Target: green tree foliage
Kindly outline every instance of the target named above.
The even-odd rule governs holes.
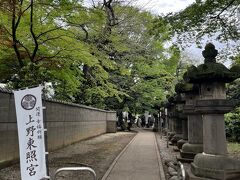
[[[228,87],[227,94],[228,98],[233,100],[238,101],[240,98],[240,89],[239,91],[240,87],[240,79],[236,79],[238,80],[233,81],[235,82],[229,83],[227,87]],[[240,105],[240,102],[238,102],[238,105]]]
[[[201,39],[206,34],[211,36],[215,35],[218,40],[226,42],[230,40],[237,41],[240,37],[240,33],[239,28],[240,24],[238,16],[239,16],[239,12],[240,0],[197,0],[197,1],[182,11],[174,14],[168,14],[165,18],[166,21],[170,23],[173,29],[182,39],[191,40],[191,38],[197,39]]]
[[[240,115],[240,109],[239,107],[237,108],[232,112],[225,115],[226,132],[226,134],[229,140],[233,141],[240,142],[240,117],[239,119]]]
[[[66,1],[65,3],[47,0],[41,1],[34,0],[29,1],[21,0],[20,1],[12,0],[0,5],[9,7],[0,12],[2,17],[0,22],[1,30],[1,36],[0,51],[5,53],[1,53],[1,62],[3,62],[0,71],[5,73],[0,76],[2,82],[8,82],[14,88],[18,88],[40,84],[46,81],[52,82],[56,87],[56,94],[58,94],[58,87],[61,87],[64,83],[65,89],[69,88],[71,96],[78,91],[78,86],[80,82],[78,74],[80,74],[79,65],[81,64],[76,57],[78,55],[85,59],[90,56],[88,49],[83,43],[75,40],[75,36],[69,31],[60,20],[61,17],[67,13],[66,10],[71,4],[73,8],[77,8],[76,4],[70,3]],[[82,52],[81,55],[79,51],[85,52],[85,57]],[[69,46],[70,43],[73,46]]]
[[[206,39],[212,41],[216,41],[224,44],[224,48],[220,51],[219,57],[223,63],[224,62],[234,59],[235,56],[239,55],[240,26],[239,16],[240,0],[197,0],[186,8],[179,12],[174,13],[170,13],[164,16],[160,16],[155,22],[153,34],[161,34],[164,29],[163,27],[170,29],[172,33],[172,37],[181,48],[185,48],[188,46],[195,44],[201,49],[204,41],[205,44]]]
[[[173,84],[170,83],[174,80],[174,76],[179,59],[179,50],[175,47],[167,49],[162,46],[165,41],[166,40],[152,35],[150,31],[153,25],[154,17],[150,14],[146,12],[141,12],[137,9],[132,7],[121,6],[116,9],[115,15],[118,19],[119,25],[111,29],[113,48],[112,59],[118,64],[117,69],[111,71],[111,79],[123,92],[129,96],[123,96],[121,103],[117,103],[117,100],[113,98],[108,98],[106,102],[112,102],[109,104],[116,104],[115,108],[123,108],[127,106],[130,111],[134,113],[152,109],[157,104],[164,99],[167,92],[171,92]]]
[[[0,12],[1,16],[0,25],[0,82],[8,83],[11,88],[18,88],[40,84],[44,82],[52,82],[55,92],[55,98],[61,99],[101,108],[114,109],[118,109],[127,108],[134,112],[139,112],[145,110],[150,110],[157,104],[165,98],[166,93],[171,92],[173,88],[176,70],[180,55],[179,49],[174,46],[169,48],[164,48],[164,43],[168,38],[169,33],[167,28],[163,30],[161,36],[156,36],[150,31],[153,27],[154,16],[146,12],[142,12],[136,8],[125,5],[113,0],[104,0],[91,7],[84,7],[82,1],[78,0],[18,0],[0,0]]]

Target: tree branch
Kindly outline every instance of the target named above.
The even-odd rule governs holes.
[[[31,6],[31,4],[25,9],[22,11],[22,8],[23,0],[21,0],[20,3],[20,9],[18,14],[18,18],[16,24],[15,23],[16,28],[15,26],[16,30],[20,22],[22,16]]]
[[[230,3],[226,5],[216,16],[210,17],[210,19],[219,18],[220,18],[220,15],[230,7],[236,0],[232,0],[229,2]]]
[[[23,61],[22,61],[20,53],[17,45],[18,43],[17,37],[16,34],[18,26],[18,24],[16,27],[16,0],[13,0],[12,3],[12,28],[11,26],[12,30],[12,35],[13,47],[17,57],[17,59],[19,63],[20,68],[22,68],[24,65]]]
[[[36,36],[36,40],[37,39],[44,35],[48,33],[62,28],[62,26],[58,27],[55,28],[51,29],[50,29],[44,32],[43,32]]]
[[[41,45],[47,42],[48,41],[59,39],[59,38],[65,36],[63,35],[58,35],[60,36],[49,38],[48,39],[41,41],[43,42],[39,42],[39,45]]]
[[[59,50],[57,53],[52,56],[47,57],[47,56],[42,57],[36,60],[36,62],[43,61],[41,60],[48,59],[52,59],[56,57],[57,57],[57,54],[58,56],[61,52],[62,51],[64,50]]]
[[[108,18],[108,22],[109,26],[113,26],[116,25],[116,19],[114,11],[112,5],[112,1],[114,0],[107,0],[109,1],[104,0],[104,4],[107,14]]]
[[[18,44],[25,49],[29,57],[30,59],[31,57],[31,55],[28,49],[19,41],[18,40]]]
[[[223,33],[226,40],[227,38],[227,36],[225,32],[228,32],[229,36],[233,39],[234,39],[234,37],[231,32],[232,31],[228,29],[230,28],[224,23],[226,22],[222,21],[224,20],[219,17],[218,19],[220,20],[220,24],[222,25],[223,31]]]
[[[87,41],[89,36],[88,32],[85,25],[83,24],[80,25],[80,26],[85,33],[85,37],[84,41]]]
[[[23,0],[21,0],[20,5],[20,13],[19,11],[18,15],[19,13],[18,18],[15,24],[15,28],[17,29],[21,19],[22,15],[21,11]]]
[[[89,34],[86,28],[86,24],[79,24],[68,21],[67,22],[70,26],[79,27],[84,31],[85,35],[84,41],[87,41],[89,37]]]
[[[94,0],[92,0],[93,8],[96,8]]]
[[[30,3],[31,7],[30,16],[30,31],[33,38],[35,44],[35,48],[34,49],[31,57],[31,61],[34,62],[35,57],[38,50],[38,45],[37,38],[33,30],[33,3],[34,5],[33,0],[31,0]]]

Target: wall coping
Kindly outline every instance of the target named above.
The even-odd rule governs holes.
[[[89,106],[78,104],[64,101],[55,99],[50,99],[46,98],[45,100],[48,102],[58,103],[60,104],[67,105],[75,107],[78,107],[86,109],[94,110],[102,112],[111,113],[116,113],[116,111],[110,111],[96,108]],[[13,91],[5,88],[1,88],[0,86],[0,93],[14,94],[13,93]],[[44,101],[44,98],[43,99]]]
[[[1,93],[5,93],[12,94],[13,93],[12,90],[11,90],[4,88],[0,87],[0,91]]]

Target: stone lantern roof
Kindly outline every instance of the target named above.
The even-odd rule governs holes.
[[[163,104],[165,108],[169,108],[174,105],[173,103],[174,99],[173,96],[167,96],[167,99]]]
[[[221,63],[217,63],[215,57],[217,56],[218,52],[215,48],[215,47],[212,43],[208,43],[205,47],[205,49],[202,53],[203,57],[205,58],[204,63],[196,67],[197,66],[191,66],[188,70],[184,75],[183,77],[186,82],[192,83],[211,82],[215,82],[215,81],[228,83],[231,82],[240,77],[240,66],[234,66],[230,69],[229,69],[222,64]]]
[[[164,104],[164,105],[165,108],[169,108],[171,106],[171,102],[170,104],[167,100]]]
[[[167,108],[169,103],[168,102],[166,99],[164,102],[163,100],[160,104],[160,108]]]
[[[173,102],[174,104],[174,96],[175,95],[171,96],[168,98],[168,102],[172,104]]]
[[[160,106],[160,107],[164,107],[165,105],[165,101],[161,101]]]
[[[197,93],[199,90],[198,84],[187,83],[183,82],[180,82],[176,84],[175,87],[175,92],[178,93],[186,93],[190,92],[195,93],[193,92]]]
[[[179,93],[174,96],[174,101],[172,101],[176,104],[180,104],[185,102],[185,97],[181,94]]]

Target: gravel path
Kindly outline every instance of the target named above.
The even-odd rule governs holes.
[[[137,133],[131,132],[119,132],[117,133],[113,133],[105,134],[86,140],[79,142],[59,150],[53,152],[49,154],[50,176],[52,177],[54,173],[57,169],[62,167],[79,166],[86,165],[94,169],[97,175],[97,179],[101,179],[104,174],[108,168],[115,158],[121,151],[131,140]],[[20,180],[20,168],[18,163],[16,165],[0,170],[0,180]],[[79,179],[90,180],[92,179],[89,173],[79,173],[76,172],[72,173],[62,173],[58,176],[57,180],[75,180]]]
[[[179,152],[174,151],[174,147],[175,148],[177,147],[175,146],[168,145],[167,147],[167,138],[166,136],[162,136],[158,133],[156,133],[157,141],[160,153],[161,159],[162,159],[163,167],[165,174],[165,178],[170,180],[171,176],[168,171],[168,166],[166,164],[170,162],[177,162],[177,155],[179,155]]]
[[[180,155],[180,153],[175,151],[174,152],[174,148],[176,148],[176,146],[171,146],[170,144],[167,148],[167,137],[165,136],[161,136],[160,133],[156,133],[158,145],[162,161],[163,165],[163,167],[165,174],[167,180],[171,178],[171,175],[169,173],[169,169],[168,171],[169,166],[167,164],[170,162],[177,162],[177,161],[176,157]],[[238,159],[240,160],[240,154],[238,153],[229,151],[229,153],[228,155],[233,158]],[[182,163],[184,166],[184,168],[190,168],[190,164],[188,163]]]

